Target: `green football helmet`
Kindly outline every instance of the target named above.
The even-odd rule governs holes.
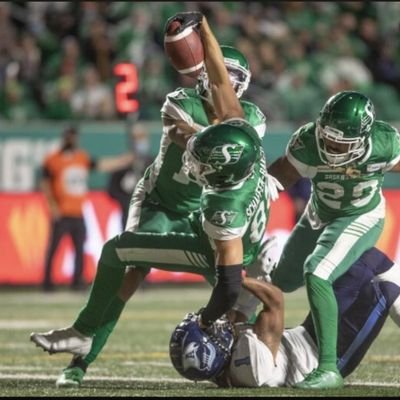
[[[215,188],[227,188],[238,184],[249,178],[252,174],[256,163],[260,158],[262,144],[255,129],[246,121],[238,118],[234,118],[219,124],[210,126],[191,137],[188,142],[182,159],[183,163],[184,171],[190,180],[194,181],[200,185]]]
[[[251,74],[248,61],[244,55],[240,51],[233,47],[224,45],[220,46],[224,59],[224,63],[226,67],[233,87],[236,93],[239,99],[247,89],[251,78]],[[207,72],[204,67],[198,78],[196,89],[199,95],[211,103],[212,103],[212,99]]]
[[[374,107],[370,99],[361,93],[353,91],[342,91],[331,97],[322,108],[316,124],[316,132],[318,149],[321,160],[326,164],[333,167],[343,166],[363,156],[367,150],[368,140],[375,117]]]

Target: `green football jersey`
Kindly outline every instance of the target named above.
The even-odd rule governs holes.
[[[199,208],[202,188],[195,183],[190,181],[183,172],[182,157],[184,150],[170,140],[167,130],[163,130],[159,153],[152,164],[148,167],[141,181],[138,185],[138,190],[144,191],[147,195],[149,200],[169,210],[174,212],[187,214]],[[201,100],[194,89],[180,88],[168,94],[161,110],[162,115],[170,118],[184,120],[198,131],[210,125]],[[256,105],[246,101],[241,101],[246,120],[256,129],[259,135],[263,137],[266,127],[265,116]]]
[[[381,190],[384,178],[384,173],[389,170],[400,161],[400,137],[398,131],[386,122],[376,120],[372,127],[365,155],[352,163],[341,167],[330,167],[321,161],[317,147],[317,136],[315,123],[309,123],[301,127],[295,132],[290,140],[286,149],[286,156],[301,176],[311,178],[312,184],[311,207],[322,222],[328,222],[335,218],[363,214],[384,203],[383,195]]]
[[[269,217],[269,213],[270,199],[268,193],[267,171],[264,153],[262,152],[261,160],[256,165],[253,175],[248,179],[232,188],[223,190],[205,189],[202,194],[200,211],[193,214],[194,224],[197,224],[197,231],[201,232],[199,224],[202,224],[202,229],[209,238],[220,240],[230,240],[238,237],[242,237],[243,247],[243,265],[247,266],[255,261],[265,232],[265,228]],[[200,218],[197,216],[200,212]]]

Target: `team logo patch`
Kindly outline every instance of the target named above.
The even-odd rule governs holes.
[[[244,148],[242,145],[236,144],[224,144],[226,145],[217,146],[213,148],[210,155],[208,159],[208,163],[212,165],[223,165],[234,164],[238,162],[240,158]]]
[[[183,352],[182,363],[185,371],[191,368],[196,369],[200,371],[211,371],[213,363],[216,357],[216,352],[214,348],[209,343],[205,343],[202,347],[197,343],[191,341],[186,347]]]
[[[230,225],[234,220],[236,217],[238,213],[237,212],[229,211],[216,211],[213,215],[210,220],[211,223],[218,226]]]
[[[350,177],[355,178],[360,176],[361,175],[361,171],[351,166],[350,166],[346,168],[345,169],[345,174]]]
[[[376,163],[367,165],[367,171],[370,172],[375,172],[385,168],[387,165],[386,161],[381,163]]]

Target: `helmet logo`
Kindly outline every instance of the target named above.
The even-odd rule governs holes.
[[[185,348],[183,352],[183,366],[184,372],[190,368],[194,368],[200,371],[211,371],[214,361],[216,357],[216,351],[214,347],[209,343],[205,343],[201,346],[195,342],[190,342]]]
[[[368,101],[365,106],[365,110],[364,110],[366,115],[361,119],[361,131],[369,132],[372,126],[374,119],[374,113],[372,103]]]
[[[240,158],[244,148],[242,145],[236,144],[226,144],[221,146],[217,146],[213,148],[210,155],[208,159],[208,163],[215,165],[223,165],[234,164],[238,162]]]

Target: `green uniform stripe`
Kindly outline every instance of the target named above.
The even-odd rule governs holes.
[[[200,254],[187,251],[185,251],[186,256],[191,264],[198,267],[203,267],[207,268],[208,266],[208,265],[205,258]]]
[[[345,229],[344,233],[348,234],[352,234],[359,237],[366,233],[365,232],[359,229],[355,229],[354,227],[350,227],[346,229]]]
[[[336,267],[344,260],[348,253],[357,242],[359,240],[373,228],[377,221],[376,215],[376,211],[375,209],[367,213],[360,216],[351,223],[344,229],[343,233],[339,235],[332,249],[331,249],[317,266],[314,274],[322,279],[328,279]]]
[[[187,265],[188,259],[185,250],[169,249],[141,248],[117,248],[116,251],[118,256],[121,261],[126,262],[137,262],[154,263],[155,265],[160,264]]]

